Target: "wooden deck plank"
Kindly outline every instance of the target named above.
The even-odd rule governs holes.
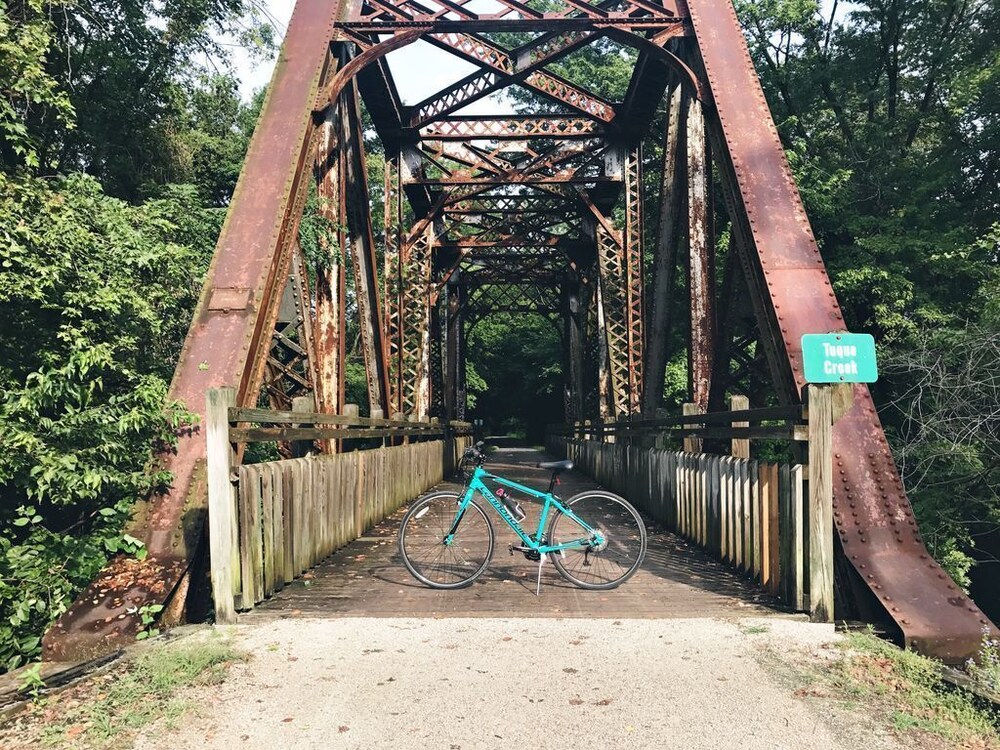
[[[396,536],[405,506],[367,531],[365,535],[338,551],[251,612],[240,615],[240,622],[254,622],[286,617],[403,616],[454,616],[489,617],[518,615],[527,617],[658,618],[788,615],[767,594],[692,544],[647,518],[649,545],[645,562],[637,574],[618,589],[610,591],[584,591],[570,585],[547,563],[543,568],[541,596],[535,597],[536,563],[529,562],[519,553],[510,557],[507,547],[517,537],[497,518],[493,518],[498,540],[491,567],[470,587],[455,591],[439,591],[426,588],[409,575],[398,556]],[[486,468],[530,486],[545,488],[549,474],[533,467],[544,455],[525,449],[503,449],[495,454]],[[558,490],[563,498],[598,485],[575,471],[563,475]],[[537,523],[540,504],[527,504],[526,529]],[[453,489],[458,485],[443,483]]]

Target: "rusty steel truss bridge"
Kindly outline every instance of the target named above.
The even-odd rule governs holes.
[[[721,406],[727,392],[765,381],[777,403],[798,404],[804,387],[801,335],[845,330],[845,324],[730,0],[298,0],[273,77],[169,394],[198,412],[210,387],[235,386],[240,406],[288,409],[295,396],[311,395],[322,412],[343,410],[347,328],[358,332],[372,414],[462,419],[465,407],[465,336],[472,322],[497,311],[549,314],[562,328],[566,421],[653,415],[660,403],[670,330],[681,327],[688,343],[689,399],[705,409]],[[867,386],[858,385],[852,410],[834,427],[834,513],[839,595],[861,617],[896,628],[905,644],[945,658],[972,652],[989,621],[927,554]],[[203,553],[206,483],[204,436],[195,428],[163,462],[176,479],[168,493],[141,504],[130,531],[148,545],[147,560],[116,558],[45,638],[46,658],[81,658],[106,650],[136,631],[138,604],[184,599],[193,560]],[[403,104],[389,65],[394,52],[413,44],[432,45],[473,71],[416,103]],[[559,73],[566,60],[593,45],[634,62],[626,92],[612,101]],[[384,180],[372,185],[364,141],[375,131],[384,154]],[[498,99],[521,102],[515,113],[469,114]],[[716,267],[717,234],[726,226],[729,239]],[[385,215],[373,217],[371,195],[380,192]],[[643,154],[643,142],[655,143],[662,156]],[[301,241],[304,220],[312,227],[310,246]]]

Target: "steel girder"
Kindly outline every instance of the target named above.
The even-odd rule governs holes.
[[[318,128],[314,169],[317,196],[316,211],[321,230],[317,234],[315,325],[318,376],[316,392],[318,409],[331,413],[341,413],[344,405],[346,342],[346,263],[345,198],[342,121],[340,114],[343,103],[328,110],[324,119]]]
[[[695,62],[708,82],[715,113],[707,127],[716,153],[735,236],[756,311],[761,339],[770,362],[774,386],[785,403],[797,403],[805,385],[800,341],[803,334],[844,330],[844,318],[827,274],[746,46],[735,12],[729,0],[699,0],[688,4],[698,52]],[[834,426],[834,498],[835,540],[847,579],[842,581],[843,604],[854,614],[893,625],[901,643],[949,661],[960,661],[976,651],[984,632],[998,632],[973,602],[960,594],[925,548],[867,386],[854,386],[854,407]]]

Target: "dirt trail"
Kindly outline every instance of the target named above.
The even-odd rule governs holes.
[[[892,738],[879,735],[861,719],[798,696],[790,675],[807,663],[822,669],[828,644],[836,638],[831,627],[772,617],[760,620],[675,619],[671,620],[293,618],[233,628],[236,646],[251,653],[249,662],[235,665],[224,685],[202,688],[190,697],[203,706],[177,733],[154,727],[135,746],[147,750],[262,748],[268,750],[331,748],[429,748],[451,750],[510,747],[565,748],[585,747],[706,749],[899,748]]]

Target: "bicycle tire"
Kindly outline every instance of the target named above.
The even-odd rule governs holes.
[[[434,589],[455,589],[468,586],[482,574],[488,566],[494,550],[495,536],[491,521],[481,506],[472,500],[458,526],[452,545],[444,545],[443,541],[454,519],[460,496],[453,492],[440,492],[427,495],[414,502],[402,520],[398,537],[398,549],[404,565],[415,579]],[[467,545],[481,546],[485,541],[485,550],[481,557]]]
[[[592,590],[606,590],[615,588],[633,576],[643,561],[647,546],[647,535],[645,525],[638,511],[622,497],[606,491],[592,490],[579,493],[565,502],[585,522],[600,529],[608,541],[602,550],[592,548],[554,552],[550,556],[557,570],[564,579],[580,588]],[[582,527],[562,512],[558,512],[549,524],[547,538],[549,544],[559,544],[561,535],[567,537],[566,541],[579,537]]]

